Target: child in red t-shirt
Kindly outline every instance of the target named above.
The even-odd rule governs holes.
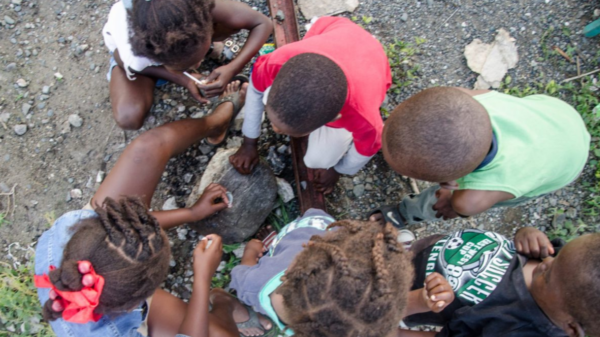
[[[274,131],[295,137],[309,136],[308,147],[304,160],[307,167],[316,169],[316,183],[319,191],[329,193],[339,178],[339,174],[354,174],[363,167],[380,148],[383,123],[379,109],[391,84],[391,74],[387,57],[381,44],[365,30],[345,18],[325,17],[316,21],[303,40],[283,46],[272,53],[259,57],[254,66],[246,101],[245,119],[243,124],[244,142],[239,150],[229,159],[240,173],[250,174],[258,160],[257,147],[263,110],[266,111]]]

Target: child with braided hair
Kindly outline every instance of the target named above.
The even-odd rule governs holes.
[[[109,82],[110,96],[114,119],[120,127],[127,130],[139,129],[143,124],[144,120],[154,101],[154,87],[169,81],[185,87],[194,99],[202,103],[209,103],[207,98],[219,95],[225,90],[227,85],[257,53],[272,32],[273,26],[269,18],[242,2],[227,0],[122,0],[115,3],[112,7],[102,32],[105,43],[112,55],[107,76]],[[205,56],[220,57],[224,48],[223,41],[241,30],[248,30],[249,34],[244,46],[230,63],[214,69],[208,77],[204,78],[198,74],[190,75],[207,83],[202,85],[183,74],[189,70],[198,68]],[[230,48],[236,50],[239,46],[235,45]]]
[[[433,274],[425,282],[428,287],[409,292],[413,277],[413,269],[410,262],[411,256],[397,240],[398,232],[390,223],[384,226],[378,223],[347,220],[335,222],[332,217],[320,210],[310,209],[302,217],[283,228],[262,258],[262,243],[255,239],[247,245],[240,265],[233,269],[231,287],[237,290],[238,298],[259,312],[268,316],[289,336],[343,336],[379,337],[393,335],[408,305],[411,312],[428,311],[441,311],[454,297],[440,274]]]
[[[222,290],[209,291],[212,277],[221,260],[222,250],[221,237],[212,234],[199,242],[193,253],[194,282],[191,300],[187,303],[158,288],[168,274],[170,255],[169,241],[164,230],[177,225],[202,219],[229,206],[225,188],[216,184],[210,184],[198,201],[189,208],[158,212],[148,211],[152,196],[169,159],[205,137],[223,137],[233,113],[232,102],[221,104],[212,114],[200,119],[189,119],[170,123],[144,133],[128,145],[87,206],[82,209],[64,214],[41,236],[36,247],[35,276],[39,299],[44,308],[43,312],[57,336],[115,337],[120,336],[176,336],[240,336],[235,323],[247,321],[252,314],[240,303]],[[229,85],[226,94],[237,93],[244,99],[246,87],[235,83]],[[257,328],[267,330],[271,325],[264,317]]]

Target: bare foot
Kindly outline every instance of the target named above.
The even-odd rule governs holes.
[[[230,116],[228,121],[226,123],[222,123],[218,130],[214,132],[218,132],[218,136],[214,137],[207,137],[206,141],[210,144],[220,144],[224,140],[227,135],[227,132],[230,125],[230,120],[233,113],[234,106],[232,102],[224,102],[216,107],[213,114],[217,114],[226,113]],[[248,84],[246,83],[240,86],[240,81],[235,81],[228,84],[225,90],[219,97],[221,99],[233,95],[237,92],[239,92],[239,103],[240,107],[243,107],[245,100]]]
[[[221,289],[212,289],[210,295],[210,299],[212,304],[216,305],[220,302],[233,306],[233,318],[236,323],[242,323],[248,321],[250,318],[247,308],[238,300]],[[240,328],[239,332],[245,336],[260,336],[273,327],[273,323],[258,312],[257,314],[261,327],[254,327]]]

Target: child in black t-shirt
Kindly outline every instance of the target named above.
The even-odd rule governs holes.
[[[445,276],[455,293],[455,300],[440,313],[418,313],[408,312],[404,320],[407,325],[427,324],[444,325],[440,333],[398,329],[397,336],[559,336],[600,336],[600,257],[600,233],[585,235],[570,242],[561,248],[557,245],[549,248],[539,243],[546,239],[545,234],[533,227],[524,227],[516,233],[514,242],[497,233],[475,230],[462,230],[447,236],[434,236],[414,242],[413,247],[416,279],[413,288],[422,287],[424,278],[431,273],[437,272]]]

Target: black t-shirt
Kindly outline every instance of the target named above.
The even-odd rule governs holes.
[[[522,269],[528,259],[515,252],[512,242],[494,233],[475,230],[464,230],[444,238],[415,255],[413,262],[417,276],[412,289],[422,288],[425,277],[432,271],[438,271],[447,278],[454,289],[457,298],[440,314],[428,313],[412,315],[403,320],[408,325],[428,324],[444,326],[442,331],[435,336],[515,336],[530,337],[541,336],[560,337],[567,336],[563,330],[553,324],[536,303],[526,286]],[[499,270],[503,270],[504,275],[497,277]]]

